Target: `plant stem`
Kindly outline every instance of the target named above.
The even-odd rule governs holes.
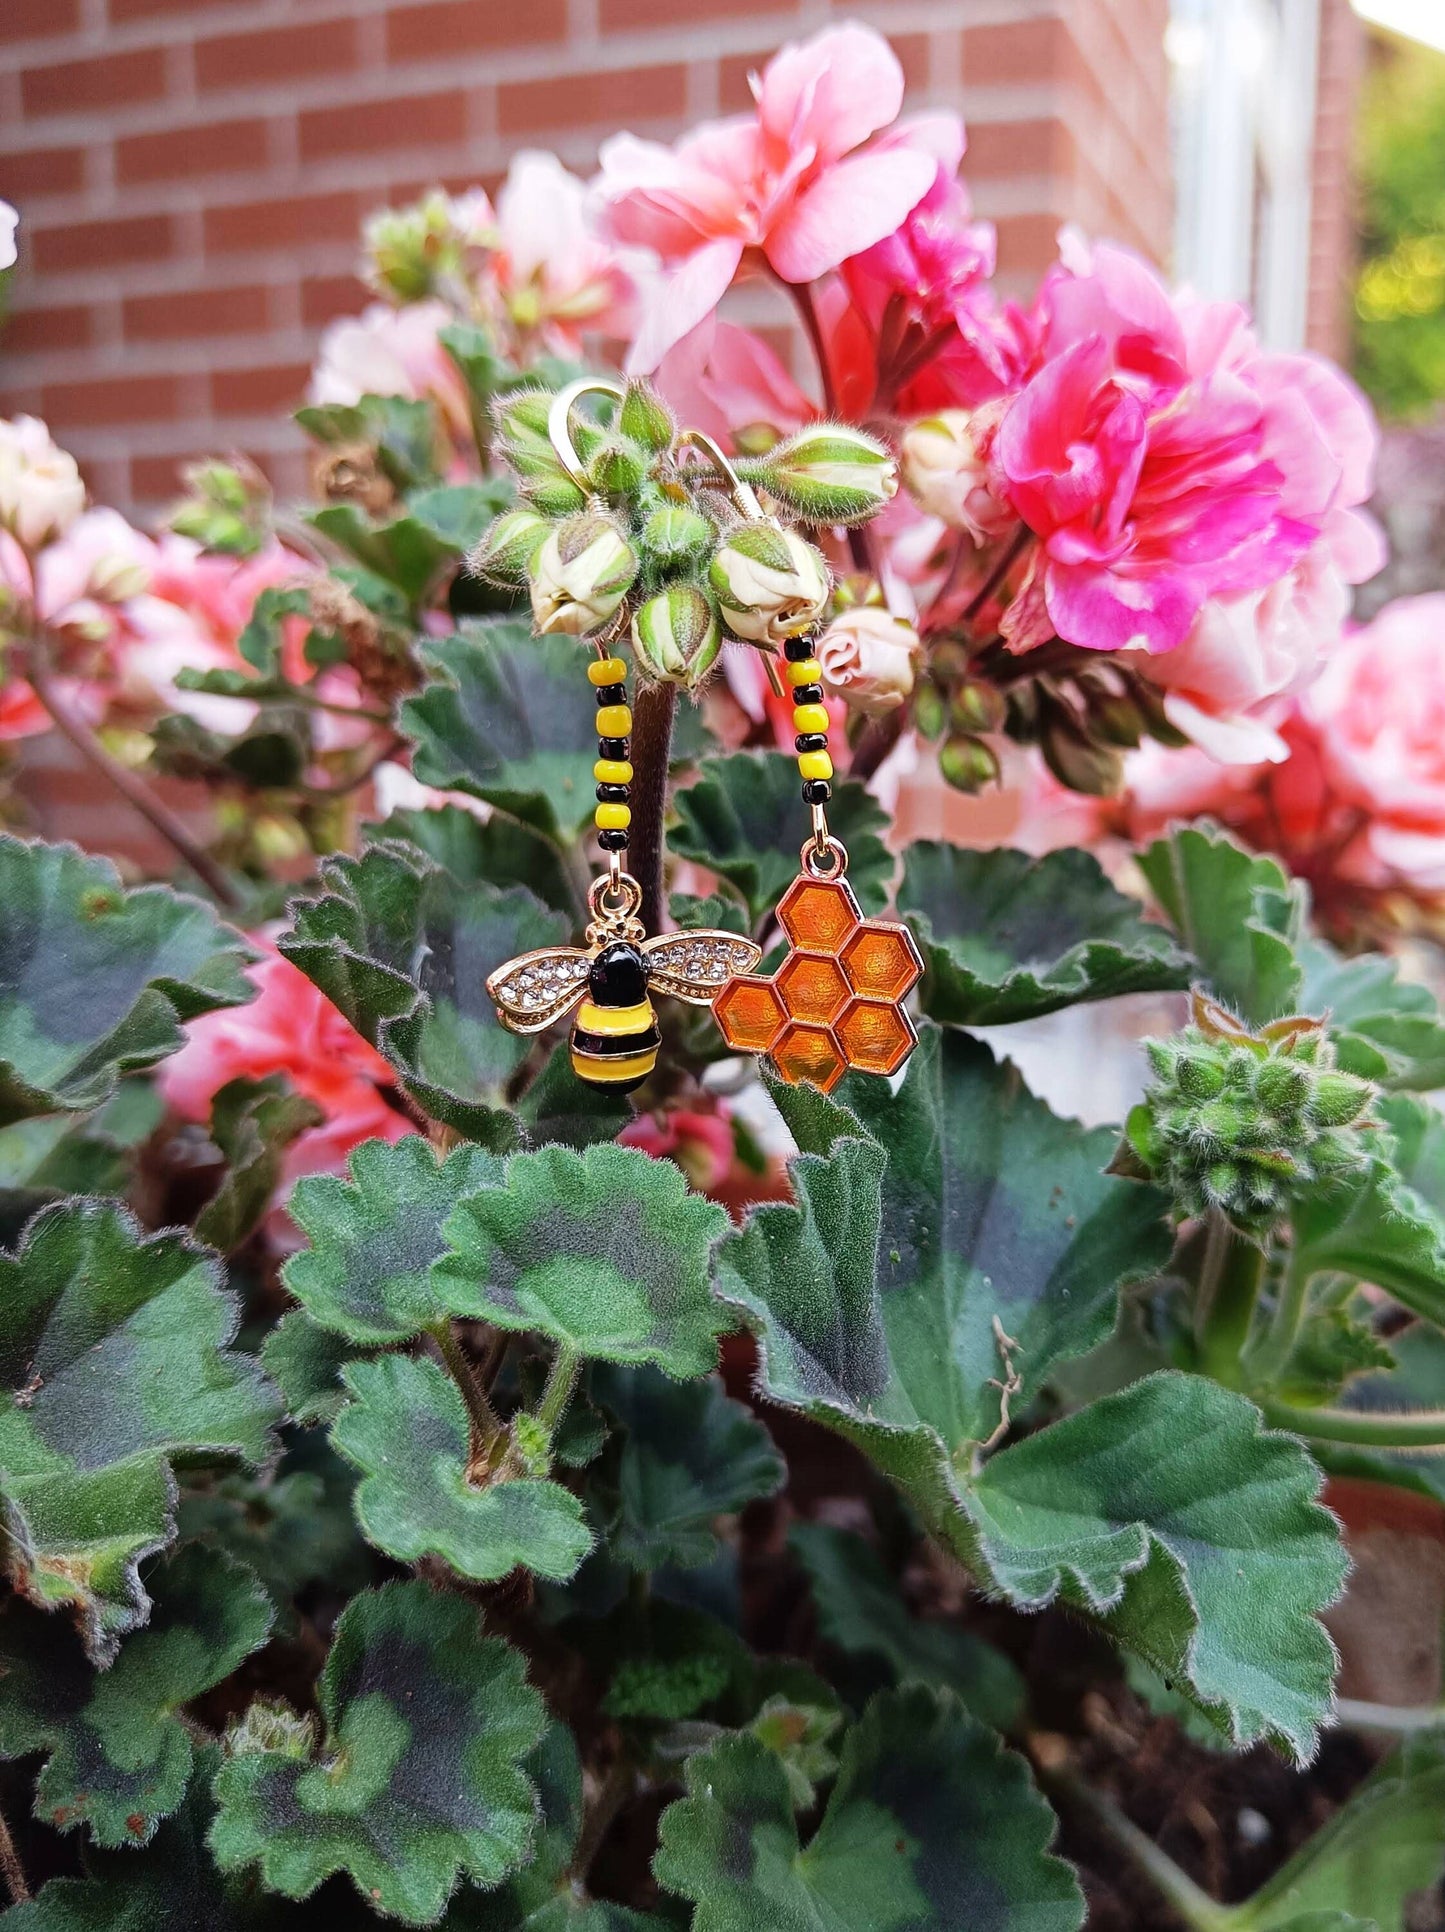
[[[1263,1251],[1236,1232],[1217,1210],[1210,1213],[1195,1309],[1195,1331],[1202,1371],[1229,1387],[1238,1387],[1242,1381],[1241,1362],[1252,1323],[1263,1267]]]
[[[1032,539],[1033,533],[1027,526],[1021,525],[1002,552],[982,584],[961,614],[959,621],[965,627],[975,619],[1001,585],[1028,542]]]
[[[4,1815],[0,1811],[0,1872],[4,1878],[12,1904],[18,1905],[29,1901],[32,1896],[22,1864]]]
[[[201,880],[220,903],[233,911],[241,906],[241,896],[223,870],[172,811],[156,798],[144,781],[113,757],[88,725],[73,710],[57,688],[47,665],[43,661],[43,647],[37,642],[27,666],[28,681],[52,721],[87,762],[150,824]]]
[[[679,687],[668,681],[639,682],[634,706],[631,756],[634,772],[628,866],[642,890],[640,915],[649,936],[663,931],[663,823],[667,797],[669,760]]]
[[[908,710],[906,705],[869,722],[860,735],[849,763],[848,776],[863,782],[872,777],[899,741]]]
[[[1411,1707],[1398,1707],[1342,1697],[1336,1700],[1336,1715],[1341,1725],[1353,1728],[1369,1729],[1396,1734],[1408,1734],[1438,1728],[1445,1724],[1445,1704]]]
[[[1087,1811],[1128,1854],[1184,1922],[1196,1932],[1230,1932],[1237,1924],[1236,1914],[1210,1897],[1113,1803],[1095,1791],[1073,1772],[1052,1773],[1046,1782]]]
[[[1298,1407],[1273,1397],[1256,1395],[1254,1399],[1270,1424],[1312,1440],[1420,1453],[1445,1452],[1445,1409],[1409,1411],[1376,1411]]]
[[[1245,1365],[1251,1383],[1266,1390],[1277,1381],[1292,1353],[1307,1306],[1309,1286],[1314,1272],[1298,1249],[1291,1248],[1280,1284],[1275,1308],[1266,1332],[1248,1352]]]
[[[447,1368],[462,1396],[478,1441],[476,1446],[485,1456],[502,1436],[503,1426],[462,1347],[450,1318],[438,1322],[429,1329]]]
[[[562,1418],[574,1392],[581,1367],[581,1356],[567,1344],[559,1344],[551,1365],[536,1412],[537,1419],[550,1431],[554,1430]]]
[[[587,1811],[568,1870],[574,1888],[584,1888],[587,1874],[615,1818],[634,1788],[635,1776],[632,1766],[625,1754],[621,1754],[614,1761],[593,1803]]]

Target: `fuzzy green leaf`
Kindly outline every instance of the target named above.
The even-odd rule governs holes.
[[[1393,1090],[1430,1091],[1445,1085],[1445,1018],[1427,987],[1400,979],[1398,962],[1382,955],[1368,954],[1346,959],[1320,940],[1307,938],[1295,948],[1304,976],[1300,1002],[1303,1011],[1328,1017],[1341,1068]]]
[[[1331,1187],[1299,1198],[1291,1212],[1295,1265],[1310,1274],[1333,1271],[1387,1290],[1401,1304],[1439,1326],[1445,1327],[1445,1219],[1423,1195],[1401,1179],[1390,1159],[1377,1155],[1362,1176],[1339,1180]],[[1396,1119],[1403,1119],[1407,1109],[1424,1114],[1423,1104],[1408,1096],[1398,1096],[1390,1103]]]
[[[653,1369],[597,1366],[590,1381],[593,1398],[623,1425],[614,1468],[608,1472],[607,1486],[617,1499],[607,1533],[612,1555],[633,1570],[698,1567],[713,1560],[719,1547],[711,1526],[715,1517],[737,1511],[750,1501],[775,1494],[785,1479],[785,1467],[767,1432],[744,1405],[727,1397],[717,1376],[679,1385]]]
[[[697,781],[676,795],[674,802],[679,822],[669,841],[675,854],[703,865],[735,886],[745,897],[754,927],[771,909],[798,871],[798,853],[810,834],[809,814],[799,792],[795,760],[779,752],[737,752],[702,760]],[[894,862],[880,836],[887,817],[861,784],[846,779],[835,782],[829,809],[830,831],[847,845],[850,860],[848,878],[866,914],[878,913],[884,907]]]
[[[127,892],[109,860],[84,855],[72,845],[51,846],[0,835],[0,902],[5,908],[5,946],[0,952],[0,1124],[59,1110],[79,1111],[99,1105],[114,1091],[122,1071],[149,1066],[180,1047],[182,1021],[251,999],[255,992],[242,970],[251,952],[203,903],[156,884]]]
[[[533,1862],[492,1893],[459,1895],[445,1921],[446,1932],[642,1932],[663,1922],[608,1901],[588,1901],[578,1896],[568,1868],[579,1838],[583,1814],[582,1774],[575,1743],[567,1727],[555,1723],[525,1767],[538,1788],[542,1818]]]
[[[310,514],[306,521],[367,569],[399,589],[412,607],[421,605],[429,589],[444,571],[454,567],[460,554],[455,544],[439,535],[429,522],[406,512],[384,523],[371,519],[355,502],[332,503]]]
[[[1252,1898],[1236,1909],[1239,1932],[1302,1932],[1302,1927],[1328,1924],[1330,1912],[1340,1913],[1343,1924],[1375,1926],[1379,1932],[1404,1932],[1409,1897],[1436,1885],[1445,1866],[1445,1734],[1434,1732],[1408,1738],[1358,1787],[1328,1821]]]
[[[950,1621],[923,1621],[909,1614],[880,1557],[859,1535],[821,1523],[795,1523],[788,1542],[808,1572],[821,1637],[844,1652],[881,1660],[896,1683],[916,1681],[955,1693],[969,1712],[996,1729],[1011,1730],[1019,1723],[1026,1706],[1026,1686],[1015,1665],[999,1650]]]
[[[523,884],[549,907],[579,921],[587,914],[556,845],[520,821],[497,814],[484,821],[459,805],[393,812],[381,825],[363,828],[367,845],[406,840],[419,847],[463,888],[487,883],[500,888]]]
[[[325,1121],[324,1111],[308,1098],[294,1091],[282,1073],[261,1079],[239,1078],[229,1082],[213,1095],[211,1137],[226,1158],[227,1170],[217,1191],[195,1219],[196,1237],[226,1253],[234,1252],[264,1218],[282,1175],[287,1148],[303,1133]]]
[[[460,1873],[492,1887],[528,1861],[534,1837],[537,1799],[521,1763],[540,1741],[546,1723],[542,1701],[526,1683],[522,1658],[499,1639],[480,1637],[475,1606],[408,1581],[355,1597],[341,1615],[318,1689],[325,1739],[309,1761],[277,1750],[246,1750],[224,1764],[216,1780],[217,1815],[209,1840],[218,1864],[228,1872],[258,1864],[265,1884],[289,1898],[306,1898],[331,1872],[344,1871],[381,1912],[417,1925],[439,1919]]]
[[[1007,1351],[1021,1380],[1014,1406],[1033,1399],[1055,1364],[1094,1348],[1113,1328],[1120,1286],[1157,1272],[1171,1252],[1161,1195],[1103,1174],[1116,1137],[1057,1118],[978,1042],[928,1026],[896,1095],[883,1080],[852,1076],[832,1102],[808,1087],[770,1087],[803,1154],[792,1166],[798,1206],[764,1205],[719,1251],[719,1291],[746,1311],[765,1348],[770,1392],[808,1407],[836,1408],[866,1428],[873,1422],[958,1453],[996,1430]]]
[[[261,1349],[262,1367],[282,1393],[289,1419],[300,1424],[330,1423],[346,1399],[340,1372],[347,1362],[367,1353],[333,1330],[314,1322],[303,1309],[289,1311],[266,1336]]]
[[[490,1321],[505,1329],[539,1332],[589,1358],[626,1363],[653,1362],[676,1378],[706,1374],[715,1364],[718,1338],[729,1321],[709,1292],[710,1250],[728,1225],[725,1211],[689,1190],[679,1168],[630,1148],[598,1144],[579,1154],[557,1146],[511,1156],[501,1179],[468,1194],[443,1228],[452,1251],[434,1266],[432,1282],[456,1314]]]
[[[252,1573],[220,1552],[191,1547],[170,1556],[147,1575],[154,1602],[148,1627],[128,1637],[108,1670],[96,1673],[71,1625],[12,1597],[0,1615],[0,1757],[47,1754],[36,1788],[35,1816],[63,1831],[85,1824],[97,1843],[110,1846],[144,1844],[184,1797],[193,1762],[192,1741],[178,1714],[184,1705],[216,1685],[266,1640],[272,1608]]]
[[[530,1144],[543,1145],[556,1141],[579,1150],[600,1141],[614,1141],[633,1116],[625,1098],[580,1080],[572,1066],[568,1043],[562,1040],[554,1049],[514,1109]]]
[[[1300,916],[1298,893],[1274,859],[1248,853],[1212,825],[1179,827],[1150,847],[1137,860],[1159,904],[1214,995],[1247,1022],[1257,1026],[1300,1009],[1303,975],[1293,948]]]
[[[527,1054],[530,1042],[503,1029],[484,986],[488,974],[522,951],[567,940],[571,922],[546,908],[524,887],[460,886],[451,875],[406,840],[374,844],[358,858],[336,857],[322,864],[323,896],[292,902],[293,928],[278,941],[281,951],[306,974],[396,1069],[407,1091],[425,1113],[498,1151],[516,1144],[517,1124],[503,1108],[506,1085]]]
[[[357,1146],[349,1159],[350,1181],[331,1175],[307,1176],[296,1184],[289,1211],[310,1243],[289,1259],[282,1274],[285,1283],[313,1321],[361,1345],[406,1341],[447,1318],[447,1309],[431,1282],[432,1264],[447,1250],[441,1227],[463,1196],[502,1175],[501,1161],[479,1147],[461,1145],[440,1164],[428,1143],[417,1135],[396,1142],[370,1141]]]
[[[763,1925],[791,1932],[1074,1932],[1083,1920],[1083,1901],[1069,1866],[1046,1850],[1054,1832],[1054,1814],[1032,1785],[1026,1765],[947,1695],[915,1687],[877,1697],[844,1743],[838,1777],[820,1824],[805,1849],[799,1843],[786,1776],[778,1759],[751,1735],[725,1737],[687,1763],[688,1795],[664,1813],[654,1868],[663,1886],[695,1901],[694,1932],[757,1932]]]
[[[1143,920],[1138,903],[1115,890],[1092,854],[1064,849],[1039,858],[1008,849],[977,851],[924,841],[907,849],[897,905],[917,934],[927,969],[919,991],[924,1010],[945,1024],[972,1026],[1016,1022],[1081,1002],[1134,993],[1183,989],[1189,982],[1189,964],[1162,926]]]
[[[432,1361],[387,1354],[374,1362],[351,1364],[342,1375],[351,1398],[332,1427],[332,1441],[364,1474],[356,1496],[356,1516],[371,1543],[406,1562],[439,1555],[458,1573],[480,1581],[495,1581],[522,1567],[559,1582],[573,1575],[592,1542],[578,1499],[555,1482],[525,1478],[474,1485],[467,1480],[471,1448],[467,1414],[456,1384]]]
[[[229,1351],[238,1315],[214,1257],[173,1232],[146,1237],[131,1217],[114,1202],[59,1203],[36,1217],[17,1256],[0,1256],[0,1491],[4,1492],[10,1581],[36,1604],[72,1608],[97,1659],[110,1655],[119,1634],[145,1619],[146,1599],[135,1570],[140,1557],[161,1547],[169,1539],[174,1492],[166,1455],[238,1455],[258,1463],[272,1453],[270,1426],[280,1406],[252,1359]]]
[[[534,639],[525,621],[510,618],[476,624],[463,633],[422,646],[422,657],[432,681],[400,708],[399,725],[415,744],[413,767],[417,779],[439,788],[465,791],[499,807],[547,836],[567,842],[579,837],[595,806],[591,771],[595,734],[595,703],[584,670],[592,653],[584,643],[557,634]]]

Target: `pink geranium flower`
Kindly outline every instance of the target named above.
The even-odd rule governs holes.
[[[414,1129],[387,1097],[393,1088],[393,1072],[310,981],[274,949],[266,937],[254,938],[264,955],[248,972],[259,992],[252,1004],[207,1014],[187,1024],[185,1046],[163,1063],[157,1077],[166,1102],[184,1119],[207,1124],[216,1092],[234,1078],[285,1073],[295,1090],[315,1102],[326,1116],[322,1124],[303,1133],[287,1150],[281,1198],[303,1173],[343,1171],[349,1153],[364,1139],[396,1140]]]
[[[548,151],[524,151],[514,156],[496,205],[496,250],[488,266],[509,323],[520,332],[536,332],[554,354],[578,354],[585,334],[625,337],[635,321],[638,256],[628,257],[601,237],[588,219],[586,185]]]
[[[623,134],[603,144],[598,184],[609,231],[617,241],[651,249],[669,271],[646,310],[628,365],[637,372],[653,371],[670,348],[713,311],[751,249],[785,282],[806,284],[890,235],[933,185],[938,169],[936,120],[871,139],[895,121],[902,105],[904,76],[887,42],[870,29],[851,23],[827,29],[805,44],[786,46],[754,81],[755,113],[704,126],[673,147]]]

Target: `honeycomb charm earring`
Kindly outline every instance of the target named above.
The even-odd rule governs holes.
[[[848,855],[842,842],[829,833],[826,814],[834,768],[826,745],[829,721],[823,702],[820,667],[807,639],[788,639],[784,646],[803,796],[812,811],[813,831],[800,853],[800,874],[779,903],[778,915],[789,949],[773,974],[737,973],[718,994],[713,1013],[730,1049],[765,1055],[786,1084],[808,1081],[827,1093],[849,1069],[887,1075],[901,1068],[917,1043],[917,1034],[902,1003],[923,972],[922,958],[909,930],[897,921],[865,918],[846,877]]]

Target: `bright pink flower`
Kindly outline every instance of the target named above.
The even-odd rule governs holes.
[[[750,248],[759,250],[783,282],[808,283],[892,234],[933,184],[937,170],[937,122],[899,128],[880,141],[870,139],[895,121],[903,102],[903,72],[885,41],[869,28],[848,24],[827,29],[805,44],[786,46],[754,82],[755,114],[703,126],[673,148],[621,134],[603,145],[598,183],[611,235],[618,241],[651,249],[670,272],[650,302],[628,364],[639,373],[655,369],[668,350],[715,309]]]
[[[0,675],[0,742],[8,742],[42,733],[51,727],[51,719],[27,682],[18,678]]]
[[[398,1139],[414,1129],[386,1097],[394,1082],[390,1068],[299,970],[275,952],[266,938],[252,938],[265,952],[249,973],[259,993],[250,1005],[204,1015],[188,1024],[186,1045],[162,1064],[157,1078],[166,1101],[183,1119],[208,1123],[214,1094],[231,1079],[284,1073],[294,1088],[324,1110],[324,1123],[303,1133],[288,1149],[280,1195],[283,1199],[298,1176],[314,1172],[341,1172],[353,1147],[370,1138]]]

